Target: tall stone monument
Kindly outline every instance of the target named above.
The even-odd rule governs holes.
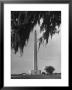
[[[35,30],[34,35],[34,70],[31,71],[31,74],[34,75],[40,75],[41,74],[41,70],[38,70],[38,66],[37,57],[37,32]]]

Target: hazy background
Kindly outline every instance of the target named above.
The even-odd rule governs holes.
[[[60,73],[61,71],[61,33],[57,34],[55,34],[52,39],[50,38],[48,43],[45,47],[45,45],[41,45],[41,46],[38,52],[38,69],[41,69],[39,70],[44,71],[45,66],[50,66],[48,65],[54,66],[55,70],[55,72]],[[30,73],[31,70],[33,70],[34,56],[34,32],[31,32],[30,35],[29,41],[27,46],[24,48],[24,52],[22,56],[20,56],[20,52],[19,52],[16,54],[12,53],[14,52],[12,49],[11,54],[11,74],[15,74],[26,73]],[[39,29],[38,25],[35,29],[39,30],[37,29]]]

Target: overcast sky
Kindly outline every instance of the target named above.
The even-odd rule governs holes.
[[[44,71],[45,66],[50,66],[48,65],[54,66],[55,70],[55,72],[60,73],[61,71],[61,34],[59,33],[60,34],[55,34],[52,39],[50,38],[48,43],[45,47],[45,45],[43,46],[42,44],[38,52],[38,69],[42,71]],[[34,65],[33,67],[34,59],[34,32],[31,32],[28,44],[24,49],[24,52],[22,56],[21,57],[19,52],[16,54],[13,53],[13,49],[11,52],[11,73],[14,74],[14,73],[17,74],[24,73],[28,73],[32,70],[33,70]],[[34,28],[38,30],[40,28],[37,26]]]

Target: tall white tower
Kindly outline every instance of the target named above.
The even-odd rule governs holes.
[[[34,70],[37,71],[38,70],[37,63],[37,34],[35,30],[34,37]]]
[[[31,71],[32,76],[33,75],[37,75],[41,74],[41,70],[38,70],[38,66],[37,57],[37,33],[35,29],[34,36],[34,70]]]

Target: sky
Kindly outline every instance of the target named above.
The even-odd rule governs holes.
[[[51,36],[49,39],[49,41],[47,45],[43,44],[41,45],[38,51],[37,55],[38,65],[38,69],[42,71],[42,72],[45,71],[45,69],[44,71],[45,66],[52,66],[56,69],[55,70],[54,72],[59,73],[61,72],[61,33],[57,34],[55,34],[51,40]],[[30,33],[29,41],[27,46],[23,48],[25,49],[22,51],[24,51],[22,56],[20,56],[20,52],[18,51],[15,55],[13,50],[11,50],[11,74],[15,74],[26,73],[30,73],[32,69],[33,71],[34,67],[34,63],[33,65],[34,61],[34,30],[37,30],[37,38],[41,36],[40,35],[38,31],[40,30],[39,26],[37,24],[34,28],[33,32]]]

